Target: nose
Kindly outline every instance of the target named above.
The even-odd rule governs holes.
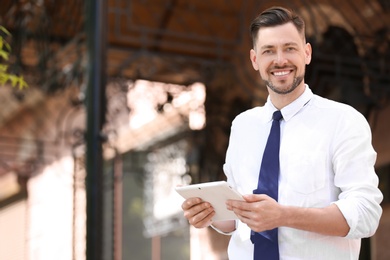
[[[275,65],[279,65],[279,66],[283,65],[287,63],[287,60],[285,54],[284,55],[283,51],[277,51],[275,56],[274,63]]]

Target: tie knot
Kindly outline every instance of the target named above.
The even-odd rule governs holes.
[[[280,121],[282,117],[281,111],[279,110],[278,110],[274,112],[273,115],[273,120]]]

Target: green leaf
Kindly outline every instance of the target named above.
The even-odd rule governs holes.
[[[5,49],[10,52],[12,50],[10,44],[8,42],[4,41]]]
[[[4,60],[8,60],[9,58],[9,53],[6,51],[4,51],[0,49],[0,58],[1,56]]]
[[[27,81],[26,83],[23,77],[24,76],[19,76],[21,77],[18,77],[18,80],[17,85],[18,85],[20,90],[24,89],[22,88],[27,88],[28,86]]]
[[[0,25],[0,30],[2,31],[7,35],[11,35],[11,33],[4,27]]]
[[[1,36],[0,37],[0,49],[3,50],[3,49],[9,51],[11,51],[11,47],[9,43]]]
[[[0,85],[3,85],[8,81],[9,75],[0,71]]]
[[[8,65],[0,64],[0,72],[4,72],[5,73],[7,71],[8,67]]]
[[[18,81],[18,77],[14,75],[9,75],[9,81],[10,81],[12,86],[15,87],[17,85]]]

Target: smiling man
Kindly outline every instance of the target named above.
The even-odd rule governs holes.
[[[254,69],[258,71],[268,90],[269,96],[265,105],[248,110],[237,116],[232,124],[231,134],[224,169],[229,184],[243,194],[245,201],[227,201],[226,206],[238,216],[238,220],[213,222],[214,210],[209,203],[198,198],[187,199],[182,206],[185,216],[191,224],[198,228],[211,226],[219,232],[232,235],[228,250],[229,260],[264,259],[268,260],[279,259],[358,259],[359,255],[361,238],[372,236],[376,231],[382,211],[380,204],[383,197],[378,187],[378,179],[374,169],[376,154],[371,143],[371,131],[366,119],[358,112],[350,106],[332,101],[313,94],[308,85],[304,83],[305,68],[311,61],[312,50],[310,44],[306,43],[304,21],[292,11],[279,7],[273,7],[260,14],[251,24],[253,47],[250,51],[250,59]],[[269,154],[269,150],[273,151],[273,158]]]

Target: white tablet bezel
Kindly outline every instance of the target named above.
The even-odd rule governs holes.
[[[214,221],[223,220],[231,220],[238,219],[234,212],[227,209],[225,204],[226,200],[230,199],[237,200],[244,200],[241,194],[236,191],[225,181],[217,181],[215,182],[210,182],[176,187],[175,189],[180,195],[186,199],[193,197],[198,197],[205,201],[209,202],[212,206],[216,213],[213,219]]]

